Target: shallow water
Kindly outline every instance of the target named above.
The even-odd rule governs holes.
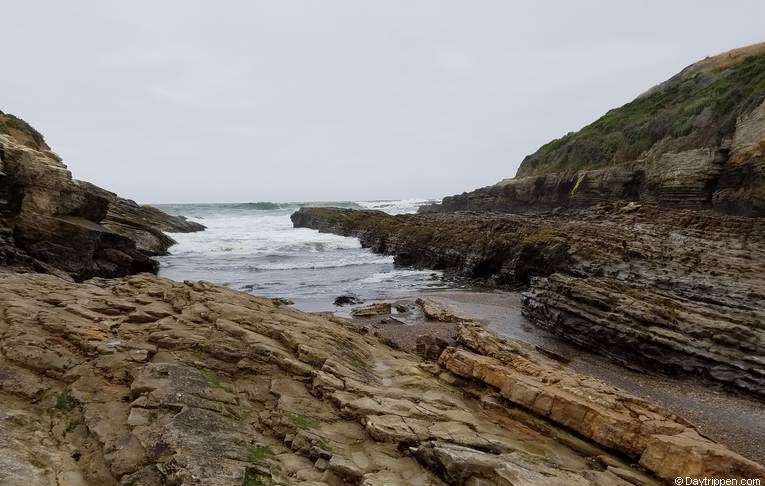
[[[306,228],[293,228],[289,216],[301,206],[331,206],[381,210],[391,214],[414,213],[420,205],[431,201],[421,199],[389,201],[274,203],[270,202],[228,204],[201,204],[157,205],[170,214],[183,215],[208,227],[206,231],[195,233],[170,233],[179,244],[170,248],[170,255],[160,258],[160,275],[177,280],[205,280],[260,295],[292,299],[298,309],[309,311],[334,310],[333,300],[337,295],[353,293],[365,300],[405,297],[423,289],[449,288],[451,284],[445,280],[440,272],[394,268],[392,257],[373,254],[367,249],[362,249],[358,239],[322,233]]]

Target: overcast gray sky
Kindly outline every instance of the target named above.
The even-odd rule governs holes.
[[[4,2],[0,9],[0,110],[20,115],[43,133],[76,176],[142,202],[226,202],[438,197],[490,184],[514,174],[522,158],[543,143],[582,126],[706,55],[765,40],[764,1],[528,1],[286,1],[51,1]]]

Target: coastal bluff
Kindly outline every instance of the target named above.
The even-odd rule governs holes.
[[[18,118],[0,114],[0,265],[67,276],[76,280],[82,280],[96,276],[111,277],[143,272],[156,272],[158,264],[149,256],[163,254],[174,242],[164,231],[186,232],[203,230],[204,226],[119,197],[92,184],[75,180],[59,156],[50,150],[39,133]]]
[[[648,90],[629,103],[610,111],[586,127],[545,144],[522,161],[515,177],[472,191],[443,198],[441,203],[421,207],[421,212],[458,211],[492,211],[533,213],[559,207],[584,207],[604,202],[630,201],[674,208],[707,209],[738,215],[765,216],[765,42],[707,58],[689,66],[668,80]]]

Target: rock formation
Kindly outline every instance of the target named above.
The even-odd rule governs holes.
[[[675,210],[630,206],[628,211],[619,206],[605,205],[584,210],[564,210],[537,216],[493,213],[445,213],[391,216],[380,212],[325,208],[304,208],[292,215],[293,224],[360,238],[362,245],[380,253],[391,254],[399,264],[448,270],[493,286],[525,287],[523,302],[524,313],[536,323],[569,340],[630,366],[702,377],[711,381],[759,395],[765,395],[765,292],[765,219],[727,216],[710,211]]]
[[[188,220],[181,216],[172,216],[154,207],[147,205],[140,205],[131,200],[125,199],[90,183],[82,181],[76,181],[89,192],[107,200],[109,204],[107,214],[101,222],[101,225],[113,232],[124,236],[136,242],[137,248],[147,255],[162,255],[167,253],[167,249],[177,242],[163,232],[184,233],[203,231],[206,227],[199,223]]]
[[[765,212],[765,66],[765,43],[731,51],[693,64],[674,77],[650,90],[624,106],[612,110],[590,125],[547,144],[524,159],[515,177],[474,191],[444,198],[442,203],[421,208],[422,212],[467,210],[480,211],[537,212],[559,206],[582,207],[606,201],[639,201],[664,206],[701,209],[711,208],[728,213],[764,216]]]
[[[14,120],[9,129],[7,121],[0,125],[0,265],[68,275],[77,280],[98,276],[118,276],[145,271],[156,271],[158,264],[147,256],[164,253],[174,241],[161,231],[197,231],[205,227],[178,217],[167,215],[154,208],[138,205],[90,184],[74,180],[60,158],[48,149],[39,133],[18,119],[2,114],[0,120]]]
[[[441,367],[389,348],[348,322],[326,316],[306,314],[271,301],[202,282],[179,283],[145,274],[126,278],[73,283],[51,275],[0,273],[0,483],[11,486],[153,485],[367,485],[451,484],[652,485],[658,478],[723,472],[729,477],[763,477],[764,468],[698,436],[692,427],[667,411],[588,378],[571,373],[516,343],[509,342],[467,322],[460,333],[460,348],[448,348],[440,358]],[[639,458],[642,468],[630,465]]]

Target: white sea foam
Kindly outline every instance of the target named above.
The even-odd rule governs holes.
[[[329,302],[340,293],[353,292],[368,298],[375,298],[409,289],[442,285],[432,272],[394,269],[392,257],[374,254],[360,246],[358,239],[323,233],[303,228],[293,228],[289,215],[302,206],[338,206],[380,210],[393,214],[412,213],[429,200],[411,198],[410,200],[319,203],[273,203],[265,202],[238,204],[162,205],[162,209],[173,214],[181,214],[206,225],[208,229],[200,233],[171,234],[178,243],[170,249],[171,255],[160,258],[161,265],[160,274],[174,279],[202,279],[265,295],[290,297],[298,302],[304,301],[306,308],[317,308],[317,300]]]

